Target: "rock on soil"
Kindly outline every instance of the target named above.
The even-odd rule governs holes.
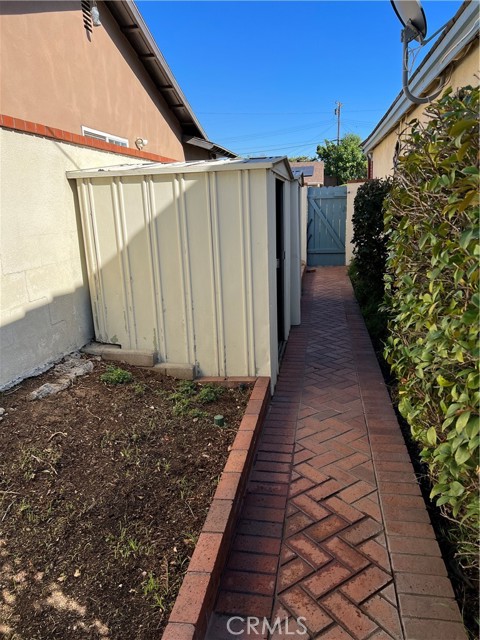
[[[54,395],[68,388],[75,379],[88,373],[93,370],[93,363],[89,360],[85,360],[77,353],[65,357],[63,361],[54,367],[54,374],[59,376],[57,383],[47,383],[34,390],[28,397],[29,400],[36,400],[44,398],[51,395]]]

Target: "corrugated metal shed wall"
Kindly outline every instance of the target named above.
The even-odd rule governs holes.
[[[196,364],[200,375],[268,375],[277,378],[275,220],[275,174],[267,169],[86,178],[78,180],[96,336],[97,340],[132,349],[155,349],[160,361]],[[286,334],[292,321],[298,324],[300,287],[299,252],[298,184],[290,182],[286,174],[285,189],[286,286],[285,305]]]

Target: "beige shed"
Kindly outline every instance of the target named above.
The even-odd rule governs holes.
[[[115,344],[124,349],[153,351],[158,362],[194,366],[197,376],[270,376],[274,387],[278,371],[280,355],[292,325],[300,324],[301,264],[301,185],[293,176],[286,157],[207,161],[167,164],[153,163],[68,172],[66,177],[76,180],[82,221],[96,340],[102,343]]]

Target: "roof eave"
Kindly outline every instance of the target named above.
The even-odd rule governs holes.
[[[125,36],[135,51],[152,80],[179,122],[185,134],[192,135],[207,139],[207,135],[200,124],[168,65],[133,0],[103,0]]]
[[[187,144],[210,151],[216,154],[226,158],[238,158],[239,156],[233,152],[212,142],[208,140],[199,138],[195,136],[183,135],[182,140],[183,144]]]

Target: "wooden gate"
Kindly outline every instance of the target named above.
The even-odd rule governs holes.
[[[307,262],[309,266],[345,265],[345,242],[347,199],[347,186],[332,187],[308,188],[308,215],[307,238]]]

